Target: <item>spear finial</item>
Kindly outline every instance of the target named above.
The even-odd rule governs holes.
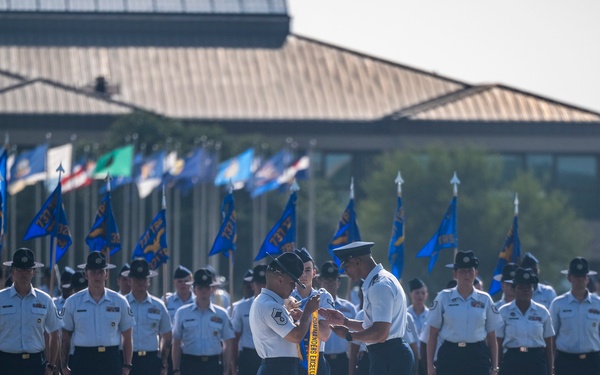
[[[453,192],[454,196],[457,196],[458,192],[458,184],[460,184],[460,181],[457,176],[456,172],[454,172],[454,174],[450,182],[453,186]]]
[[[404,180],[402,179],[400,171],[399,170],[396,178],[394,181],[397,185],[397,192],[398,196],[401,196],[402,190],[402,185],[404,182]]]

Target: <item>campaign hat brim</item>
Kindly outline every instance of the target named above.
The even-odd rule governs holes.
[[[151,278],[157,276],[158,276],[158,272],[151,270],[149,270],[149,275],[145,276],[146,277],[130,276],[131,270],[129,270],[121,272],[121,276],[125,277],[138,278]]]
[[[35,269],[44,267],[45,265],[41,263],[35,262],[34,262],[33,266],[24,268],[25,269]],[[12,267],[13,263],[13,261],[8,261],[3,263],[3,265],[7,267]],[[20,268],[22,267],[17,267]]]
[[[76,267],[79,269],[84,270],[91,269],[89,270],[98,269],[104,269],[102,270],[115,269],[116,267],[116,265],[112,264],[108,264],[104,267],[100,268],[95,268],[87,267],[87,263],[85,264],[81,264]]]

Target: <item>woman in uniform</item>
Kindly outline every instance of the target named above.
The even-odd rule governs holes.
[[[553,353],[551,343],[554,332],[549,311],[542,305],[532,300],[534,285],[538,283],[538,278],[531,269],[518,268],[512,281],[512,287],[515,293],[515,300],[501,307],[499,311],[503,321],[502,327],[496,331],[501,360],[500,375],[552,375]]]
[[[473,283],[477,274],[479,262],[472,251],[459,251],[456,255],[454,264],[445,266],[454,269],[454,277],[457,281],[457,287],[443,290],[437,296],[428,314],[428,323],[430,330],[427,348],[427,369],[429,375],[486,375],[498,373],[497,348],[495,330],[501,326],[502,321],[489,295],[474,288]],[[442,341],[437,356],[437,361],[434,367],[434,357],[438,336]]]

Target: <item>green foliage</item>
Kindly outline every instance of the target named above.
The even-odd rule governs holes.
[[[360,229],[364,240],[373,240],[376,244],[374,257],[388,267],[387,251],[395,208],[396,185],[393,181],[399,169],[406,183],[402,186],[405,217],[405,264],[403,280],[419,277],[426,281],[432,291],[440,290],[452,277],[452,272],[443,266],[453,261],[453,250],[443,250],[430,276],[426,274],[429,258],[415,258],[416,253],[422,248],[436,231],[452,197],[452,186],[449,182],[455,170],[461,182],[458,188],[458,224],[459,248],[474,251],[481,261],[479,271],[487,289],[507,233],[512,223],[514,194],[518,192],[520,201],[519,228],[522,252],[531,251],[541,260],[542,280],[547,280],[556,286],[562,279],[557,270],[566,268],[569,259],[586,248],[588,241],[583,223],[569,206],[567,196],[557,191],[547,192],[531,174],[521,174],[513,181],[501,181],[501,166],[482,150],[470,149],[447,151],[437,147],[421,154],[400,152],[380,156],[372,173],[361,185],[366,197],[356,202]]]

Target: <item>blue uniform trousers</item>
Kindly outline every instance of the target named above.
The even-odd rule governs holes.
[[[369,353],[367,352],[363,352],[363,354],[359,360],[358,360],[355,374],[358,375],[369,375],[370,364]]]
[[[160,375],[162,367],[162,360],[158,356],[158,352],[156,351],[143,352],[137,351],[139,352],[133,352],[132,361],[133,368],[130,372],[130,375]]]
[[[258,371],[257,375],[298,375],[299,359],[294,357],[277,357],[275,358],[265,358],[261,360],[261,364]]]
[[[198,356],[182,354],[180,367],[181,375],[194,375],[198,374],[207,375],[223,375],[223,367],[218,355],[210,356]]]
[[[367,346],[370,362],[370,375],[411,375],[413,372],[414,360],[412,351],[406,342],[400,338],[387,340],[383,343],[372,344]]]
[[[540,347],[542,348],[528,348],[527,351],[523,351],[518,348],[509,348],[503,355],[500,365],[500,375],[546,375],[547,371],[546,348]]]
[[[348,358],[346,352],[342,353],[332,354],[325,354],[325,357],[329,365],[330,371],[330,375],[348,375],[348,369],[349,363]]]
[[[45,370],[43,357],[42,353],[27,353],[17,354],[2,352],[0,352],[0,374],[11,374],[34,375],[43,375]]]
[[[258,355],[255,349],[249,348],[242,348],[239,354],[238,361],[238,375],[256,375],[261,363],[261,359]]]
[[[120,375],[122,372],[122,356],[120,353],[118,346],[102,347],[82,347],[76,346],[72,361],[69,365],[70,366],[72,375]]]
[[[436,371],[437,375],[489,375],[491,367],[490,350],[484,341],[473,343],[461,344],[445,341],[439,349],[436,364]]]
[[[600,375],[600,352],[595,352],[578,354],[566,353],[561,351],[557,351],[556,354],[554,367],[555,371],[555,375],[571,375],[575,374],[580,375]]]

